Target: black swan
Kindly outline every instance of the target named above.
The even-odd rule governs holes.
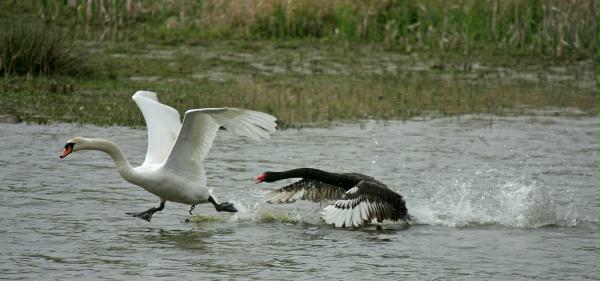
[[[408,222],[409,217],[405,202],[401,195],[391,190],[384,184],[369,176],[357,173],[332,173],[317,169],[309,168],[300,168],[281,172],[265,172],[254,178],[256,183],[267,182],[273,182],[284,179],[293,178],[302,178],[301,180],[270,192],[265,195],[267,203],[291,203],[297,200],[309,200],[315,202],[327,200],[337,200],[333,204],[324,208],[321,214],[324,221],[337,227],[358,227],[366,225],[375,219],[378,223],[387,220],[396,221],[400,220]]]

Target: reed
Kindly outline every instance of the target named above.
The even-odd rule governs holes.
[[[22,25],[20,26],[10,26],[0,31],[0,76],[23,75],[45,76],[52,75],[65,75],[78,76],[90,74],[92,69],[82,53],[76,50],[65,35],[54,29],[48,29],[38,26]]]
[[[533,110],[548,107],[577,108],[588,114],[598,114],[598,0],[582,1],[558,0],[480,0],[367,1],[349,0],[313,1],[256,0],[204,1],[149,0],[83,0],[53,1],[32,0],[28,1],[0,1],[0,33],[4,34],[0,47],[0,113],[8,112],[30,122],[59,121],[136,126],[143,125],[143,118],[130,98],[134,90],[145,89],[160,92],[162,101],[179,109],[203,107],[237,106],[270,112],[279,117],[283,126],[298,126],[343,119],[357,119],[367,115],[377,118],[404,119],[426,115],[443,116],[470,113],[510,114],[514,112],[527,114]],[[52,31],[57,29],[85,42],[77,41],[78,46],[96,49],[84,62],[74,50],[73,41]],[[76,76],[87,73],[85,61],[93,64],[96,72],[90,80]],[[42,27],[15,30],[6,26],[23,26],[23,22],[40,22]],[[30,80],[29,75],[49,76]],[[14,38],[22,38],[19,49]],[[13,74],[25,74],[27,78],[14,77]]]
[[[208,0],[202,1],[178,0],[87,0],[59,1],[34,0],[30,1],[6,1],[2,4],[7,18],[32,13],[48,23],[70,30],[80,38],[84,39],[183,42],[216,38],[278,39],[305,38],[385,43],[388,47],[403,51],[424,50],[440,52],[458,52],[466,54],[485,52],[489,53],[508,52],[514,54],[548,56],[559,58],[598,58],[598,0],[583,1],[563,0],[459,0],[387,1],[371,0],[363,1],[353,0],[310,1],[306,0],[232,0],[228,1]]]

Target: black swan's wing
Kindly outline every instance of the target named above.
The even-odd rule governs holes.
[[[341,198],[345,191],[342,187],[332,185],[313,180],[303,179],[284,187],[271,191],[264,196],[266,202],[271,203],[291,203],[297,200],[309,200],[314,202],[318,202],[326,200],[335,200]]]
[[[321,213],[324,220],[327,224],[332,224],[336,227],[359,227],[370,223],[373,220],[380,221],[387,220],[396,221],[407,218],[407,211],[404,200],[401,195],[391,190],[384,185],[366,181],[362,181],[357,185],[344,193],[343,198],[328,206]]]

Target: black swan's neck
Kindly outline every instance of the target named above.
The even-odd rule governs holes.
[[[268,180],[266,181],[271,182],[291,178],[300,178],[313,180],[345,188],[346,190],[351,188],[357,185],[360,180],[345,174],[332,173],[317,169],[311,168],[299,168],[281,172],[269,172]]]

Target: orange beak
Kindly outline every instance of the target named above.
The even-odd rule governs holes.
[[[70,154],[73,150],[73,146],[66,146],[63,151],[61,155],[58,157],[62,159],[63,158]]]

